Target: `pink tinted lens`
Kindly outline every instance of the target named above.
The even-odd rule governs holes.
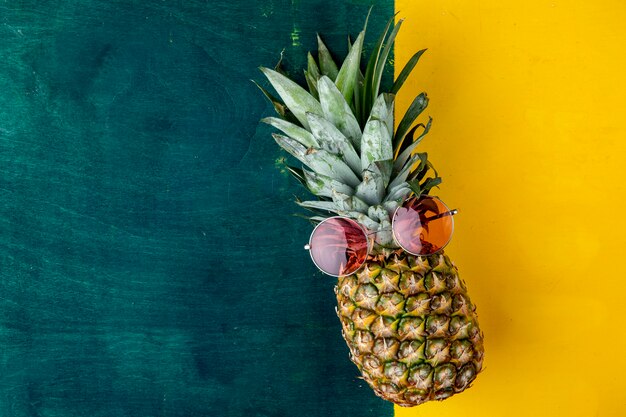
[[[441,250],[450,241],[453,230],[453,218],[447,206],[437,198],[425,196],[411,198],[398,208],[393,219],[393,234],[398,244],[406,251],[415,255],[429,255]]]
[[[367,237],[363,229],[355,221],[345,218],[331,218],[324,221],[317,226],[313,232],[310,242],[310,250],[311,256],[315,264],[324,272],[330,275],[336,276],[353,274],[365,261],[368,253],[368,246]]]

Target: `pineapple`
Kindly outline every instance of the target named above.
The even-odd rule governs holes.
[[[363,73],[361,63],[365,29],[350,43],[347,58],[338,66],[318,36],[318,57],[308,54],[308,64],[304,73],[307,89],[289,78],[279,69],[260,68],[280,98],[260,87],[279,115],[261,120],[282,132],[272,134],[277,143],[307,168],[288,166],[289,170],[318,200],[297,202],[313,212],[310,220],[315,223],[336,215],[353,218],[373,234],[374,244],[365,264],[354,274],[339,277],[335,289],[338,305],[336,309],[351,359],[377,395],[401,406],[413,406],[432,400],[441,400],[467,389],[483,366],[483,337],[478,325],[475,309],[453,263],[443,252],[428,256],[414,256],[402,250],[394,240],[391,231],[391,217],[396,209],[408,196],[427,194],[441,182],[426,153],[417,152],[416,147],[431,127],[432,118],[425,124],[414,124],[429,102],[424,92],[416,97],[394,131],[394,97],[418,61],[424,50],[417,52],[409,61],[389,91],[380,93],[382,76],[396,35],[402,23],[391,20],[375,45]]]

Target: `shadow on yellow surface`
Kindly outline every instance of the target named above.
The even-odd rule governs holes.
[[[485,368],[470,390],[439,403],[431,403],[411,409],[396,408],[396,417],[437,416],[626,416],[626,392],[622,382],[626,369],[626,334],[622,326],[626,281],[621,265],[626,242],[626,227],[622,210],[626,202],[626,74],[626,3],[617,1],[573,1],[479,2],[445,1],[435,2],[396,0],[396,10],[406,19],[396,45],[396,74],[415,50],[429,48],[398,99],[397,114],[402,114],[415,94],[426,90],[431,100],[426,113],[434,117],[433,128],[422,145],[444,180],[438,193],[449,205],[460,208],[455,235],[448,251],[468,284],[486,339]]]

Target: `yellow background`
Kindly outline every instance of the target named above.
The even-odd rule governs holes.
[[[396,0],[396,9],[405,20],[396,45],[396,74],[417,49],[429,48],[400,95],[396,114],[403,114],[413,96],[425,89],[431,100],[426,113],[434,117],[433,128],[422,144],[445,181],[438,193],[450,206],[459,207],[455,235],[448,251],[459,267],[477,307],[486,342],[485,367],[470,390],[446,400],[409,409],[396,407],[396,417],[437,416],[626,416],[626,275],[623,268],[626,245],[625,208],[626,130],[626,1],[434,1]]]

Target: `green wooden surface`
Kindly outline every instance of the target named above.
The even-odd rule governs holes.
[[[361,1],[103,1],[33,1],[1,1],[0,7],[0,416],[349,416],[391,416],[392,406],[374,397],[349,361],[334,309],[333,281],[317,272],[302,247],[312,227],[294,216],[293,194],[303,194],[294,181],[274,166],[283,155],[257,120],[271,111],[249,79],[262,79],[256,67],[273,65],[284,47],[287,68],[302,67],[306,49],[315,49],[315,31],[320,31],[337,51],[346,52],[345,32],[358,33],[370,2]],[[394,9],[390,0],[378,4],[371,19],[370,45]]]

